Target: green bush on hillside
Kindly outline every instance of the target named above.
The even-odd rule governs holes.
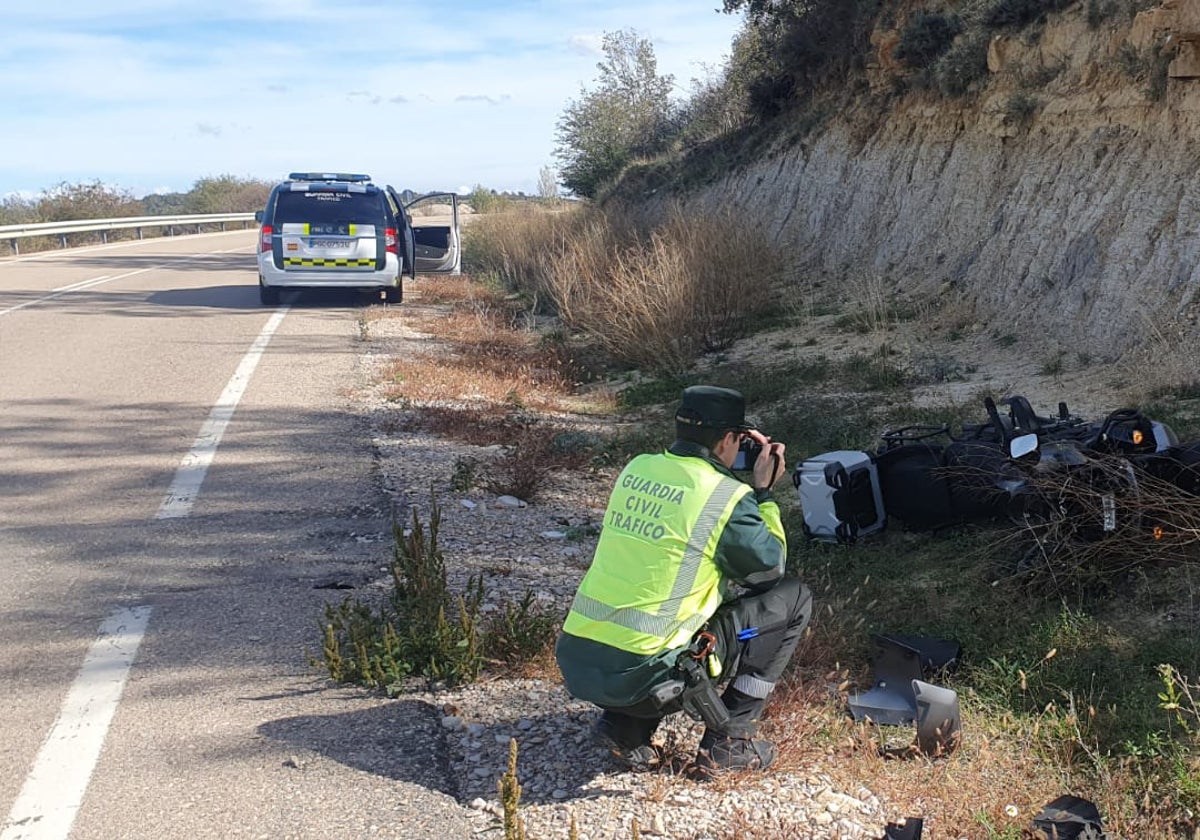
[[[970,32],[953,44],[950,48],[931,68],[937,87],[944,95],[955,97],[964,95],[972,89],[975,83],[987,77],[987,52],[989,37],[985,32]]]
[[[983,12],[982,19],[984,25],[991,28],[1022,27],[1043,18],[1047,13],[1060,10],[1070,5],[1074,0],[996,0]]]
[[[957,16],[920,10],[911,17],[902,31],[894,54],[896,58],[914,69],[923,69],[931,64],[945,53],[951,46],[955,37],[962,31],[962,24]]]

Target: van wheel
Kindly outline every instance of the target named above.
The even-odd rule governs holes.
[[[403,296],[403,291],[402,286],[398,285],[394,286],[390,286],[385,289],[384,299],[386,303],[392,304],[402,302]]]
[[[259,292],[260,304],[273,306],[279,304],[279,289],[267,286],[261,277],[259,279]]]

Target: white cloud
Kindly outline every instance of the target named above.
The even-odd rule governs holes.
[[[296,169],[331,167],[367,171],[398,186],[424,191],[465,183],[534,192],[540,168],[552,161],[555,124],[566,103],[594,84],[602,33],[630,27],[654,42],[661,73],[673,73],[680,86],[727,53],[738,21],[709,11],[694,1],[564,0],[552,9],[531,0],[488,3],[466,0],[451,4],[341,0],[257,0],[199,5],[181,0],[109,0],[97,5],[77,1],[61,4],[22,4],[6,11],[0,34],[0,74],[11,94],[0,100],[0,120],[10,127],[0,162],[0,190],[38,191],[57,182],[100,180],[135,191],[185,190],[200,176],[225,173],[274,179]],[[364,42],[364,30],[380,37]]]
[[[593,56],[602,56],[603,34],[576,34],[569,37],[567,41],[568,45],[572,51],[580,55]]]

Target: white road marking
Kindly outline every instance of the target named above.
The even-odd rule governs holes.
[[[64,287],[54,289],[51,293],[8,308],[0,311],[0,316],[4,315],[41,303],[55,299],[72,292],[93,288],[111,282],[164,267],[163,265],[156,265],[118,275],[112,276],[103,276]]]
[[[226,428],[231,420],[253,372],[274,333],[291,306],[283,306],[271,317],[238,366],[210,413],[191,449],[184,457],[155,518],[162,519],[185,517],[189,514]]]
[[[38,304],[55,299],[69,293],[93,288],[114,281],[170,266],[176,263],[163,263],[113,276],[102,276],[82,281],[66,286],[53,289],[51,293],[8,308],[0,311],[1,316]],[[216,250],[180,261],[189,262],[195,259],[216,254],[233,253],[244,249],[241,248]]]
[[[88,286],[92,284],[96,284],[109,278],[108,274],[82,281],[65,286],[56,288],[51,291],[55,292],[65,292]]]
[[[150,617],[151,606],[141,606],[119,610],[102,624],[54,724],[41,748],[6,821],[0,840],[65,840],[69,834],[104,743],[107,732]]]

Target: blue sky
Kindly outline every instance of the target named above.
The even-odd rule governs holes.
[[[630,28],[653,42],[661,74],[672,73],[681,96],[725,59],[740,19],[717,12],[721,0],[434,0],[425,3],[379,0],[187,0],[45,0],[7,4],[0,21],[0,74],[6,94],[0,98],[0,193],[30,195],[61,182],[102,181],[140,195],[154,191],[187,191],[198,177],[223,174],[276,180],[297,169],[363,171],[400,188],[428,191],[474,186],[536,193],[539,169],[553,163],[555,123],[569,101],[595,85],[603,33]]]

